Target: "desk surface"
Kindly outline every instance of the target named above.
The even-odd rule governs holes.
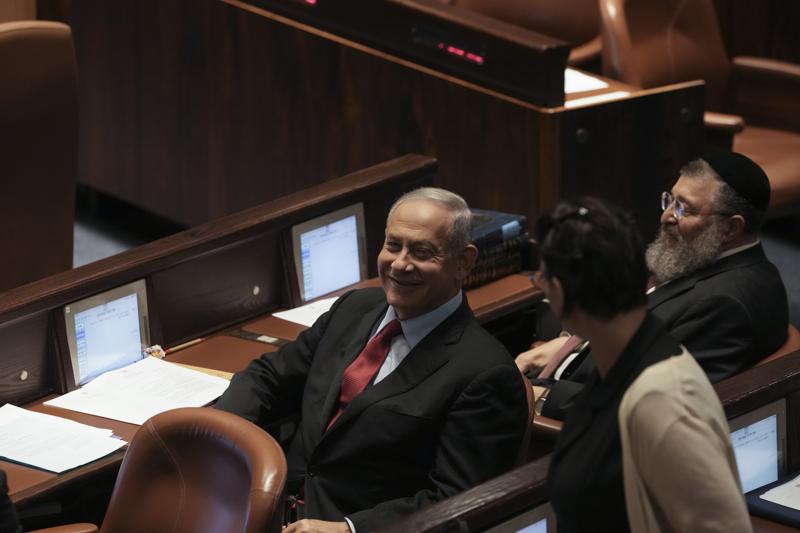
[[[224,330],[202,342],[168,355],[166,360],[229,372],[240,371],[254,358],[265,352],[277,351],[277,347],[264,343],[242,339],[232,335],[240,328],[292,341],[306,327],[271,316],[259,319]],[[21,507],[61,490],[67,490],[97,473],[118,467],[125,452],[120,451],[99,460],[60,475],[18,464],[0,460],[0,468],[7,472],[11,498],[17,506]],[[536,302],[543,295],[526,273],[514,274],[468,291],[467,296],[470,305],[479,321],[486,322],[514,312]],[[54,407],[42,405],[49,397],[25,406],[31,410],[60,416],[93,426],[112,429],[116,435],[128,441],[132,438],[138,426]],[[378,286],[378,280],[370,280],[360,285],[365,286]]]

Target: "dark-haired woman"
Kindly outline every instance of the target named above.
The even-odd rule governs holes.
[[[554,453],[549,476],[551,500],[557,515],[559,533],[594,531],[721,531],[729,532],[752,530],[741,490],[724,414],[715,392],[692,356],[671,337],[660,322],[646,311],[645,287],[648,275],[644,257],[644,245],[633,220],[625,213],[597,199],[587,198],[571,203],[563,203],[536,225],[542,258],[539,282],[566,329],[590,341],[597,370],[567,411],[564,427]]]

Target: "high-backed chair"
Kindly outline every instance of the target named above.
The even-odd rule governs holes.
[[[600,8],[603,44],[603,72],[610,77],[645,88],[702,78],[706,81],[706,110],[707,142],[731,148],[747,155],[763,167],[770,180],[772,195],[768,215],[774,216],[796,209],[800,204],[800,97],[800,65],[769,59],[750,57],[728,58],[721,36],[713,0],[600,0]]]
[[[574,66],[585,66],[599,61],[601,52],[600,22],[597,0],[444,0],[449,4],[467,9],[556,38],[566,41],[573,46],[567,63]]]
[[[0,248],[6,255],[0,267],[0,291],[72,268],[74,210],[77,169],[78,125],[77,70],[70,29],[64,24],[40,21],[0,22],[0,202]]]
[[[233,414],[208,408],[180,408],[154,416],[139,429],[130,443],[119,472],[104,521],[100,529],[101,533],[203,533],[276,533],[281,532],[287,467],[285,457],[279,445],[259,427]],[[49,533],[87,532],[86,523],[43,530]]]
[[[19,20],[30,20],[36,18],[36,0],[5,0],[0,3],[0,22],[5,22]]]

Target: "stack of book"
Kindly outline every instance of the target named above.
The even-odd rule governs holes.
[[[464,284],[466,288],[474,287],[530,267],[531,240],[526,227],[526,216],[476,209],[472,209],[473,217],[472,239],[479,252],[475,266]]]

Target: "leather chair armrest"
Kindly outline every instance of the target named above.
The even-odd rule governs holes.
[[[572,48],[568,58],[568,65],[580,67],[585,67],[594,63],[599,63],[602,50],[602,38],[598,34],[596,37],[587,42]]]
[[[766,81],[775,81],[782,80],[797,84],[800,88],[800,64],[797,64],[779,60],[748,56],[739,56],[732,59],[733,71],[737,76],[748,77],[746,76],[757,77]]]
[[[543,439],[551,442],[555,442],[559,435],[563,426],[563,422],[544,416],[535,416],[533,421],[532,436],[532,440]]]
[[[745,125],[743,118],[739,116],[715,112],[704,112],[704,120],[707,145],[731,151],[733,143],[733,136],[743,130]]]
[[[88,523],[78,523],[74,524],[71,524],[36,530],[30,533],[94,533],[98,532],[98,528],[94,524]]]
[[[742,131],[745,125],[744,119],[741,116],[708,111],[704,113],[704,124],[707,129],[713,130],[721,132],[726,132],[733,135]]]
[[[800,64],[771,59],[746,56],[740,56],[732,59],[732,104],[735,111],[745,117],[748,122],[755,125],[800,132],[800,100],[797,96],[800,92]]]

